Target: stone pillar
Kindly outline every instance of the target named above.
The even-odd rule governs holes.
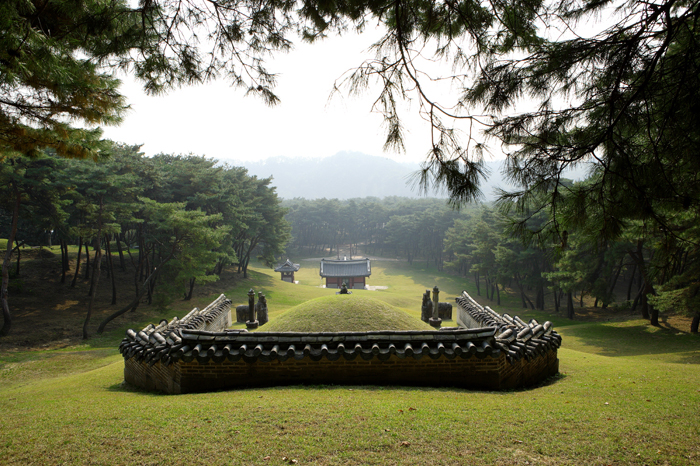
[[[432,316],[430,319],[429,324],[433,327],[440,328],[442,320],[439,316],[438,310],[439,300],[439,290],[436,285],[433,289],[433,297]]]
[[[251,288],[248,293],[249,300],[248,305],[249,309],[248,314],[249,319],[246,323],[246,327],[249,329],[254,329],[258,328],[259,324],[255,317],[255,291]]]

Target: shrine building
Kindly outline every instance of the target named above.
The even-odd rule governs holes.
[[[366,278],[371,275],[371,266],[369,258],[355,260],[331,260],[321,259],[320,268],[320,276],[326,279],[326,288],[340,288],[343,283],[350,289],[364,289],[366,284]]]
[[[294,283],[294,273],[299,270],[301,264],[296,264],[292,263],[288,258],[285,263],[274,269],[275,272],[281,272],[281,280],[287,282]]]

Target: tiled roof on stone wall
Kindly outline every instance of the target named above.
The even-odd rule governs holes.
[[[243,360],[247,362],[310,358],[314,362],[325,358],[332,361],[342,357],[348,360],[357,358],[386,360],[391,357],[420,359],[424,356],[434,359],[444,357],[448,359],[491,356],[496,358],[502,350],[510,363],[523,358],[529,360],[558,348],[562,338],[553,330],[550,321],[540,325],[534,318],[527,323],[517,316],[499,315],[489,308],[480,306],[466,292],[456,299],[459,310],[458,321],[463,327],[444,328],[439,331],[393,331],[304,333],[282,332],[249,332],[242,330],[213,331],[224,313],[230,311],[231,302],[222,295],[203,310],[195,309],[182,319],[175,318],[169,322],[163,321],[157,326],[151,324],[139,332],[129,329],[119,348],[125,359],[134,358],[152,365],[159,361],[165,364],[171,364],[176,361],[190,362],[195,360],[201,363]]]
[[[154,364],[159,360],[165,363],[172,362],[171,352],[183,346],[183,341],[181,335],[183,331],[191,331],[204,330],[221,318],[222,314],[230,312],[231,301],[222,294],[204,309],[195,308],[182,319],[175,317],[168,323],[165,319],[158,325],[150,324],[138,332],[131,329],[127,330],[126,335],[119,347],[121,354],[127,359],[135,357],[140,360],[145,360]]]
[[[359,357],[367,361],[373,358],[385,360],[395,354],[399,358],[411,357],[417,360],[424,356],[436,359],[443,357],[448,359],[475,357],[497,356],[501,351],[493,345],[494,329],[461,329],[448,331],[399,331],[326,333],[250,332],[243,330],[230,330],[218,332],[195,330],[182,330],[155,344],[150,337],[147,344],[141,332],[128,334],[119,348],[126,360],[132,357],[153,364],[159,360],[167,364],[180,360],[187,362],[195,360],[203,364],[211,360],[215,362],[243,360],[251,364],[257,360],[265,361],[308,358],[316,362],[324,358],[332,361],[343,357],[349,361]]]
[[[530,359],[546,352],[560,347],[562,339],[553,329],[551,322],[547,321],[542,324],[533,319],[526,323],[518,316],[512,317],[508,314],[499,315],[487,306],[483,307],[479,304],[464,291],[461,296],[456,298],[456,302],[462,314],[458,313],[458,322],[465,327],[489,327],[495,329],[495,345],[506,353],[507,359],[511,363],[524,357]]]
[[[170,323],[163,321],[158,327],[151,324],[141,331],[128,330],[119,348],[125,359],[134,358],[152,365],[159,361],[168,365],[179,360],[186,362],[196,360],[202,363],[212,360],[216,362],[245,360],[248,364],[258,360],[265,361],[309,358],[315,361],[325,358],[332,361],[342,357],[348,360],[357,358],[387,360],[394,354],[399,358],[419,359],[424,356],[434,359],[444,357],[448,359],[476,357],[498,356],[501,350],[495,346],[495,328],[456,328],[437,331],[392,331],[303,333],[285,332],[250,332],[238,330],[209,331],[206,324],[219,318],[219,314],[230,309],[230,301],[223,296],[202,311],[196,309],[180,320],[174,318]]]

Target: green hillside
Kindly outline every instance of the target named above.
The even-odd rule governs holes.
[[[308,301],[289,310],[258,330],[263,331],[288,332],[329,332],[352,331],[385,330],[433,330],[429,325],[382,301],[364,296],[349,294],[326,296]]]
[[[372,284],[387,287],[378,291],[354,290],[352,295],[336,296],[334,290],[319,287],[318,270],[313,262],[302,262],[297,285],[281,281],[272,270],[253,265],[248,278],[226,278],[202,288],[210,291],[188,301],[177,301],[164,311],[145,305],[117,320],[102,337],[64,347],[23,347],[20,343],[52,331],[37,324],[32,335],[19,332],[0,343],[0,463],[10,465],[43,464],[223,464],[284,465],[296,460],[298,465],[509,465],[697,465],[700,455],[697,443],[700,390],[700,339],[673,326],[653,327],[637,316],[614,314],[600,321],[569,320],[555,313],[522,309],[517,296],[502,296],[501,307],[478,295],[469,281],[405,262],[377,261],[373,266]],[[249,288],[267,294],[271,321],[260,330],[280,328],[286,319],[310,321],[317,326],[343,308],[364,327],[369,314],[374,325],[387,317],[395,329],[399,318],[388,313],[394,311],[418,324],[422,291],[438,284],[442,301],[450,301],[462,288],[498,312],[551,321],[564,340],[559,354],[561,374],[543,386],[507,392],[471,391],[462,389],[389,386],[292,386],[168,396],[136,390],[124,384],[124,360],[116,351],[126,328],[137,328],[205,306],[222,291],[237,304],[244,304]],[[77,329],[83,313],[71,314],[61,304],[17,312],[18,330],[36,313],[44,320],[61,315],[63,326]]]

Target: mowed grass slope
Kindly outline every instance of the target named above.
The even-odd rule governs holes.
[[[695,465],[700,463],[700,339],[695,336],[650,327],[640,320],[604,323],[574,322],[517,308],[512,300],[496,311],[552,320],[564,339],[559,355],[561,376],[538,388],[507,392],[483,392],[444,388],[352,386],[284,387],[172,396],[130,390],[123,385],[123,360],[116,352],[117,330],[99,340],[99,347],[83,346],[72,350],[0,353],[0,464],[286,464],[283,458],[296,459],[299,465],[439,465]],[[421,294],[438,280],[447,293],[459,293],[461,280],[416,267],[415,275],[407,264],[386,262],[376,266],[370,284],[390,287],[376,292],[353,290],[353,297],[370,297],[419,316]],[[249,279],[221,290],[241,305],[249,288],[265,292],[273,319],[305,301],[324,296],[328,299],[343,298],[315,283],[293,285],[283,282],[271,271],[254,268]],[[181,315],[192,306],[200,306],[212,297],[207,295],[199,302],[179,303],[165,314]],[[72,371],[69,362],[74,356],[79,363]],[[112,355],[106,354],[109,343],[115,344]]]
[[[317,298],[296,306],[260,328],[259,331],[278,332],[349,332],[387,330],[434,330],[431,326],[382,301],[365,296],[346,294]]]

